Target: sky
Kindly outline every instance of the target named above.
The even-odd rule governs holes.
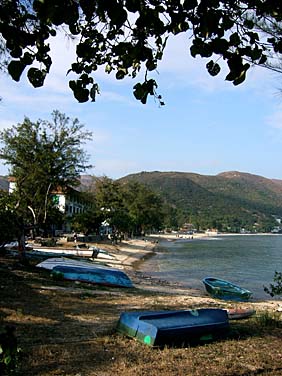
[[[168,171],[191,172],[206,175],[214,175],[228,171],[241,171],[274,179],[282,179],[282,90],[282,76],[264,69],[256,67],[250,70],[246,81],[238,87],[224,80],[224,71],[217,77],[211,77],[204,67],[208,60],[192,58],[189,52],[189,43],[184,34],[171,39],[168,43],[163,60],[159,65],[158,70],[153,76],[158,81],[158,90],[166,105],[161,107],[153,98],[149,98],[145,106],[133,97],[133,86],[137,81],[130,78],[119,81],[99,70],[95,76],[101,92],[95,103],[78,103],[69,88],[66,73],[74,59],[74,44],[60,35],[51,45],[53,65],[43,87],[34,89],[23,74],[20,82],[14,82],[8,75],[0,74],[0,130],[22,122],[26,116],[33,121],[40,119],[51,120],[52,110],[59,110],[71,118],[78,118],[85,128],[93,132],[93,140],[82,146],[90,154],[90,161],[94,167],[85,173],[97,176],[107,176],[114,179],[143,171]],[[0,175],[8,174],[8,169],[0,159]],[[139,76],[139,81],[143,82],[143,76]]]

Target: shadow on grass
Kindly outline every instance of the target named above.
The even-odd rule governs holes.
[[[175,305],[172,298],[162,302],[156,298],[161,294],[137,289],[103,288],[72,282],[51,280],[50,272],[29,265],[23,266],[14,258],[0,257],[0,282],[1,292],[0,325],[15,325],[19,345],[25,354],[19,374],[26,375],[88,375],[92,374],[107,375],[115,374],[130,375],[153,374],[174,375],[172,367],[181,367],[198,367],[202,368],[206,358],[206,345],[190,344],[178,344],[179,348],[156,350],[123,336],[117,335],[115,329],[121,312],[136,310],[184,309],[183,304]],[[210,343],[211,358],[218,353],[218,349],[229,346],[232,353],[231,343],[254,339],[253,343],[262,336],[270,336],[274,342],[282,336],[281,326],[276,326],[276,321],[264,318],[251,318],[245,321],[232,322],[227,336],[220,337]],[[150,361],[156,370],[148,369]],[[183,346],[189,346],[189,351]],[[224,348],[219,355],[224,354]],[[201,376],[206,374],[202,371]]]
[[[282,328],[281,313],[274,312],[272,313],[267,312],[263,312],[251,318],[244,320],[233,321],[230,326],[230,331],[228,337],[230,339],[242,340],[256,337],[269,336],[274,337],[281,338],[282,334]]]

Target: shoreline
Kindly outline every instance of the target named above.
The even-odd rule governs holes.
[[[142,239],[134,239],[123,241],[115,245],[103,243],[97,244],[98,247],[107,251],[115,256],[115,260],[105,260],[108,265],[118,268],[122,268],[132,280],[135,288],[139,290],[145,290],[153,292],[161,296],[170,296],[173,294],[177,300],[184,300],[194,305],[195,304],[210,306],[216,306],[229,307],[231,306],[249,308],[253,308],[257,310],[268,310],[282,312],[282,299],[272,300],[251,300],[248,302],[233,302],[214,299],[207,294],[204,290],[188,288],[180,284],[182,283],[168,281],[164,279],[158,279],[151,276],[149,272],[142,271],[142,263],[150,257],[154,257],[155,252],[161,241],[167,241],[182,240],[169,235],[161,235],[151,236],[151,235]],[[210,238],[205,234],[199,234],[190,241]]]

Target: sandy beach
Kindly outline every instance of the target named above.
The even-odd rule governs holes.
[[[199,302],[199,305],[233,307],[240,307],[253,308],[257,310],[261,310],[282,311],[282,300],[254,300],[244,303],[233,303],[216,300],[208,296],[204,289],[200,290],[183,287],[180,283],[173,283],[165,280],[155,279],[147,272],[143,275],[142,270],[142,262],[149,257],[153,257],[155,251],[160,249],[160,243],[165,241],[169,242],[181,239],[185,239],[193,241],[212,236],[204,234],[194,234],[193,238],[189,235],[176,236],[175,234],[151,235],[142,239],[130,239],[117,244],[96,244],[97,247],[107,251],[114,256],[114,260],[104,260],[107,264],[124,270],[132,280],[136,288],[146,290],[153,291],[162,295],[164,299],[166,295],[174,295],[176,304],[185,302],[194,306]],[[138,265],[138,271],[136,271],[136,265]]]
[[[281,313],[282,304],[281,300],[253,301],[242,303],[227,302],[211,298],[206,293],[203,286],[200,290],[185,288],[180,284],[154,278],[147,272],[142,271],[142,260],[153,256],[154,252],[161,252],[162,241],[177,241],[173,235],[163,236],[130,239],[117,244],[107,242],[91,244],[108,252],[114,259],[94,259],[94,262],[101,262],[124,270],[132,280],[134,288],[107,287],[71,281],[53,279],[49,271],[36,267],[38,256],[33,258],[26,264],[20,263],[15,254],[0,254],[0,291],[1,295],[0,316],[0,324],[12,326],[16,329],[17,342],[23,353],[19,365],[20,371],[19,375],[32,376],[106,376],[110,375],[135,376],[212,376],[253,375],[277,376],[281,370]],[[121,313],[127,311],[144,311],[196,309],[201,308],[249,308],[257,311],[250,320],[233,320],[228,339],[214,342],[204,346],[157,350],[131,339],[119,335],[115,330]],[[265,318],[270,325],[265,325]],[[74,243],[67,246],[73,247]]]

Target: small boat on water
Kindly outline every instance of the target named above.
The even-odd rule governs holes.
[[[226,300],[247,301],[251,298],[252,292],[246,289],[236,285],[228,281],[216,278],[210,277],[205,277],[202,282],[203,282],[207,292],[213,297],[216,298]]]
[[[122,334],[132,337],[147,345],[151,346],[180,345],[184,343],[205,341],[214,339],[218,335],[226,332],[229,327],[229,323],[227,311],[222,309],[208,309],[168,311],[153,311],[125,312],[121,314],[117,327],[117,331]]]
[[[38,264],[37,267],[46,268],[44,269],[52,270],[53,275],[61,275],[64,279],[90,283],[102,285],[106,286],[125,287],[133,287],[132,281],[130,279],[122,270],[95,264],[93,262],[81,261],[74,260],[62,257],[63,258],[50,258]]]

